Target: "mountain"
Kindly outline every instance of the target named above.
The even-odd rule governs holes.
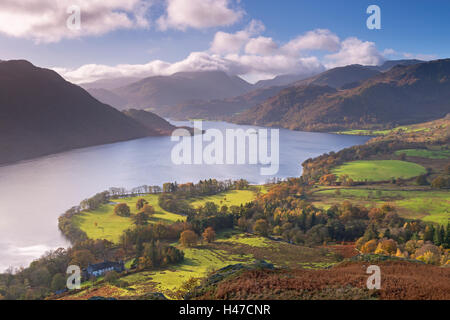
[[[127,86],[115,90],[114,92],[129,102],[128,106],[138,109],[152,109],[158,112],[165,108],[174,106],[181,103],[192,100],[203,100],[222,99],[237,96],[247,92],[253,88],[251,84],[236,76],[229,76],[225,72],[217,71],[204,71],[200,72],[184,72],[176,73],[170,76],[159,76],[146,78]]]
[[[85,89],[105,89],[110,91],[120,87],[126,86],[138,81],[142,79],[143,78],[135,77],[121,77],[119,78],[101,79],[96,81],[84,83],[81,83],[80,86]]]
[[[202,119],[217,120],[233,116],[234,115],[261,103],[269,98],[274,96],[286,87],[272,87],[254,90],[239,96],[221,100],[211,100],[207,101],[201,100],[195,100],[179,104],[175,107],[163,109],[160,113],[161,115],[169,118],[178,120],[197,119]]]
[[[66,81],[54,71],[37,67],[24,60],[0,61],[0,151],[0,163],[6,163],[35,157],[77,148],[128,140],[156,134],[154,130],[150,130],[145,126],[113,108],[98,101],[82,88]]]
[[[446,59],[406,66],[398,65],[388,71],[366,80],[354,87],[342,90],[338,90],[329,86],[320,86],[313,84],[291,87],[281,91],[278,95],[232,118],[235,123],[275,126],[298,130],[330,131],[354,128],[368,129],[423,122],[444,117],[450,110],[450,59]]]
[[[379,74],[380,72],[361,65],[349,65],[347,66],[334,68],[326,71],[315,76],[293,83],[292,86],[317,85],[325,86],[329,86],[334,88],[338,88],[365,80],[366,80]]]
[[[153,132],[153,135],[169,135],[177,128],[164,119],[160,117],[155,114],[144,110],[129,109],[122,112],[125,113],[124,114],[138,122],[152,132]]]
[[[309,78],[315,75],[320,72],[316,72],[312,73],[291,74],[276,76],[275,78],[266,80],[261,80],[255,83],[254,87],[259,89],[262,88],[266,88],[274,86],[283,86],[291,84],[295,82]],[[320,70],[323,71],[325,70]]]
[[[160,111],[160,114],[166,117],[182,120],[195,118],[214,119],[212,120],[222,119],[233,116],[261,103],[277,94],[289,86],[285,85],[283,86],[275,86],[257,89],[236,97],[226,99],[205,101],[197,100],[179,104],[177,106]],[[329,70],[315,76],[290,84],[298,86],[310,84],[319,85],[327,85],[331,87],[338,88],[342,86],[352,84],[358,81],[365,80],[380,73],[379,71],[374,70],[358,65],[352,65],[350,66],[342,67]],[[289,79],[294,80],[294,78]]]
[[[87,89],[86,91],[90,93],[94,98],[101,102],[109,105],[119,110],[121,110],[126,109],[128,102],[128,101],[111,91],[106,89],[98,88],[93,88],[91,89]]]
[[[425,61],[414,59],[410,59],[408,60],[390,60],[386,61],[380,66],[368,67],[379,71],[384,72],[389,70],[394,67],[398,65],[407,66],[413,65],[425,62]]]

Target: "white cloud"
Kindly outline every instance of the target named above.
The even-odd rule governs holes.
[[[260,21],[256,20],[252,20],[245,29],[232,34],[220,31],[216,33],[210,47],[211,52],[220,54],[235,53],[239,53],[244,45],[249,41],[252,36],[258,35],[265,30],[264,24]]]
[[[331,68],[353,64],[370,65],[378,65],[383,62],[384,58],[382,54],[378,50],[373,42],[363,41],[353,37],[344,40],[341,44],[340,50],[336,53],[327,55],[325,58],[327,60],[326,67]]]
[[[259,21],[251,21],[247,27],[234,33],[217,32],[214,37],[209,50],[202,52],[194,52],[184,59],[173,63],[159,60],[152,61],[146,64],[109,66],[93,64],[83,66],[74,70],[54,69],[70,81],[77,83],[88,82],[104,78],[131,77],[145,77],[159,75],[168,75],[183,71],[221,70],[234,75],[239,75],[256,80],[284,74],[306,74],[317,73],[329,68],[352,64],[375,65],[380,64],[384,59],[383,55],[377,50],[374,43],[362,41],[356,38],[348,38],[341,42],[337,36],[328,30],[321,29],[309,31],[280,46],[271,38],[262,36],[264,25]],[[323,51],[328,54],[322,59],[312,53],[312,51]]]
[[[274,42],[272,38],[264,37],[260,37],[251,39],[247,44],[245,48],[245,52],[248,54],[263,55],[271,55],[275,53],[278,49],[278,45]]]
[[[146,13],[151,3],[143,0],[31,0],[1,0],[0,5],[0,32],[13,37],[32,39],[38,42],[56,42],[64,38],[76,38],[86,36],[101,35],[114,30],[136,28],[146,28],[150,25],[146,17]],[[69,29],[66,22],[72,13],[67,11],[70,6],[79,6],[81,14],[81,26],[80,30]]]
[[[243,10],[239,8],[231,8],[229,0],[166,0],[167,4],[167,13],[158,19],[157,23],[161,30],[166,30],[170,28],[181,30],[185,30],[189,28],[200,29],[222,26],[228,26],[233,24],[240,20],[244,14]]]
[[[235,74],[237,74],[243,69],[234,62],[216,55],[212,55],[205,52],[192,52],[186,59],[173,63],[157,60],[152,61],[146,64],[122,64],[114,66],[110,66],[98,64],[92,64],[84,65],[76,69],[56,68],[52,69],[60,74],[69,81],[76,83],[82,83],[95,81],[101,79],[109,78],[132,77],[146,77],[160,75],[170,75],[177,72],[186,71],[205,71],[220,70]]]
[[[215,53],[230,53],[239,52],[243,46],[249,39],[249,35],[244,31],[240,31],[233,34],[228,33],[219,31],[215,34],[214,39],[211,45],[211,51]]]
[[[329,30],[325,29],[318,29],[309,31],[288,42],[282,49],[289,54],[296,55],[302,52],[307,51],[316,50],[320,50],[332,52],[339,50],[340,46],[340,40],[338,36],[333,33]]]

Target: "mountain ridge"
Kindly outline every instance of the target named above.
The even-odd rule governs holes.
[[[450,58],[411,65],[398,65],[385,72],[374,76],[353,87],[333,92],[329,89],[324,89],[322,94],[314,94],[320,91],[315,85],[294,86],[281,91],[278,95],[232,118],[232,121],[241,124],[250,124],[282,127],[295,130],[320,131],[331,131],[343,129],[358,129],[382,127],[423,122],[440,118],[450,111]]]
[[[37,67],[25,60],[11,60],[0,62],[0,151],[0,163],[4,164],[46,155],[78,148],[129,140],[159,134],[110,106],[98,101],[82,88],[65,80],[53,70]]]

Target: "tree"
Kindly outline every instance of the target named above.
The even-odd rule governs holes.
[[[198,237],[196,233],[194,231],[190,230],[186,230],[182,232],[180,236],[180,242],[182,246],[187,247],[191,247],[196,245],[198,241]]]
[[[425,241],[433,241],[434,235],[434,227],[431,225],[427,225],[425,228],[423,239]]]
[[[213,202],[209,202],[211,201],[207,202],[206,202],[203,209],[204,209],[204,211],[205,215],[209,216],[216,215],[218,212],[218,206]]]
[[[421,186],[429,185],[429,183],[426,177],[426,175],[421,175],[416,178],[416,183]]]
[[[58,273],[54,275],[51,283],[51,290],[55,292],[64,289],[66,286],[66,279],[64,275],[60,273]]]
[[[119,216],[128,217],[131,215],[131,211],[129,206],[125,203],[120,203],[116,205],[114,209],[114,213]]]
[[[442,176],[438,176],[432,181],[431,186],[436,189],[445,188],[446,188],[450,187],[450,178],[449,178]]]
[[[136,207],[137,210],[141,210],[144,206],[144,205],[148,203],[145,199],[141,198],[137,200]]]
[[[389,255],[393,255],[396,253],[397,249],[397,242],[391,239],[386,239],[388,240],[384,240],[380,241],[378,245],[376,251],[375,249],[375,254]]]
[[[254,225],[254,229],[255,233],[259,234],[263,236],[267,236],[269,232],[269,227],[268,222],[264,219],[260,219],[256,221]]]
[[[133,220],[135,225],[140,226],[148,224],[149,217],[150,216],[143,211],[142,212],[138,212],[137,214],[133,216]]]
[[[155,210],[153,206],[146,204],[145,204],[142,209],[142,213],[143,212],[150,217],[155,214]]]
[[[329,186],[336,185],[337,177],[336,175],[332,174],[327,174],[325,175],[324,175],[320,178],[319,183],[320,184],[325,186]]]
[[[248,228],[248,222],[246,218],[244,217],[242,217],[238,219],[238,227],[241,231],[246,232]]]
[[[205,229],[202,235],[204,240],[205,241],[209,243],[213,242],[215,239],[216,234],[213,228],[211,227],[209,227]]]
[[[113,283],[119,279],[119,274],[115,271],[110,271],[106,273],[104,279],[106,282]]]
[[[95,261],[95,258],[93,254],[89,250],[85,249],[80,249],[82,250],[77,250],[72,253],[72,260],[69,265],[76,265],[80,267],[81,268],[86,268],[87,266]]]
[[[377,242],[379,242],[375,239],[372,239],[364,244],[361,248],[361,252],[365,254],[369,254],[375,252],[375,251],[377,248]]]
[[[446,248],[450,248],[450,222],[449,222],[446,229],[444,241],[445,245]]]

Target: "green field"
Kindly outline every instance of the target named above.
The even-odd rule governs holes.
[[[400,126],[392,129],[380,130],[371,130],[359,129],[343,131],[336,132],[336,134],[351,135],[375,136],[384,136],[393,133],[404,132],[406,133],[428,131],[430,130],[430,128],[424,127],[419,127],[419,128],[411,126]]]
[[[208,273],[231,264],[243,263],[247,263],[253,260],[251,256],[247,255],[233,255],[221,250],[196,248],[181,248],[185,254],[185,260],[181,264],[167,270],[157,271],[147,271],[121,278],[130,283],[132,288],[139,290],[145,290],[149,283],[153,286],[153,291],[161,292],[169,297],[173,298],[174,292],[180,288],[182,284],[191,278],[202,278],[208,275]]]
[[[399,150],[394,153],[399,156],[404,153],[406,156],[413,157],[418,157],[432,159],[450,159],[450,150],[438,150],[418,149],[407,149],[403,150]]]
[[[340,188],[340,195],[336,195],[336,190],[332,189],[318,191],[314,195],[314,205],[326,209],[345,200],[349,200],[356,204],[368,206],[380,206],[384,203],[389,203],[395,206],[402,217],[413,219],[421,219],[425,221],[439,223],[445,226],[450,218],[450,197],[448,191],[407,191],[384,189],[371,190],[359,188]]]
[[[144,198],[148,203],[154,207],[156,213],[150,220],[151,223],[155,223],[159,222],[166,223],[173,223],[179,221],[185,221],[186,217],[184,216],[168,212],[162,209],[158,203],[158,195],[150,195],[128,198],[124,198],[119,200],[115,200],[113,204],[102,205],[99,209],[91,211],[87,211],[73,217],[73,222],[92,239],[105,239],[117,243],[124,231],[133,226],[132,218],[128,217],[121,217],[114,214],[114,207],[116,203],[126,203],[130,208],[132,214],[137,214],[136,203],[139,198]]]
[[[110,204],[102,205],[99,209],[91,211],[86,211],[72,218],[75,225],[85,232],[92,239],[105,239],[117,243],[123,232],[133,226],[132,218],[128,217],[121,217],[114,214],[114,206],[118,203],[126,203],[130,208],[132,214],[137,214],[136,203],[139,198],[144,198],[149,204],[153,206],[156,212],[149,222],[154,223],[173,223],[179,221],[185,221],[187,217],[166,211],[159,206],[158,201],[158,195],[148,195],[116,200]],[[233,205],[239,206],[255,199],[257,191],[266,192],[266,187],[252,186],[247,190],[232,190],[213,196],[195,198],[191,201],[191,205],[197,207],[211,201],[215,203],[219,206],[226,205],[229,207]]]
[[[218,207],[225,205],[229,207],[232,206],[239,206],[246,203],[253,201],[255,199],[257,191],[259,190],[263,193],[266,192],[266,188],[259,186],[252,186],[247,190],[232,190],[212,196],[200,197],[192,199],[190,203],[193,207],[197,207],[202,206],[207,202],[214,202]]]
[[[338,176],[347,175],[355,181],[386,181],[395,178],[409,179],[420,175],[426,173],[426,168],[414,163],[396,160],[374,160],[370,161],[360,161],[348,162],[336,168],[331,172]]]

